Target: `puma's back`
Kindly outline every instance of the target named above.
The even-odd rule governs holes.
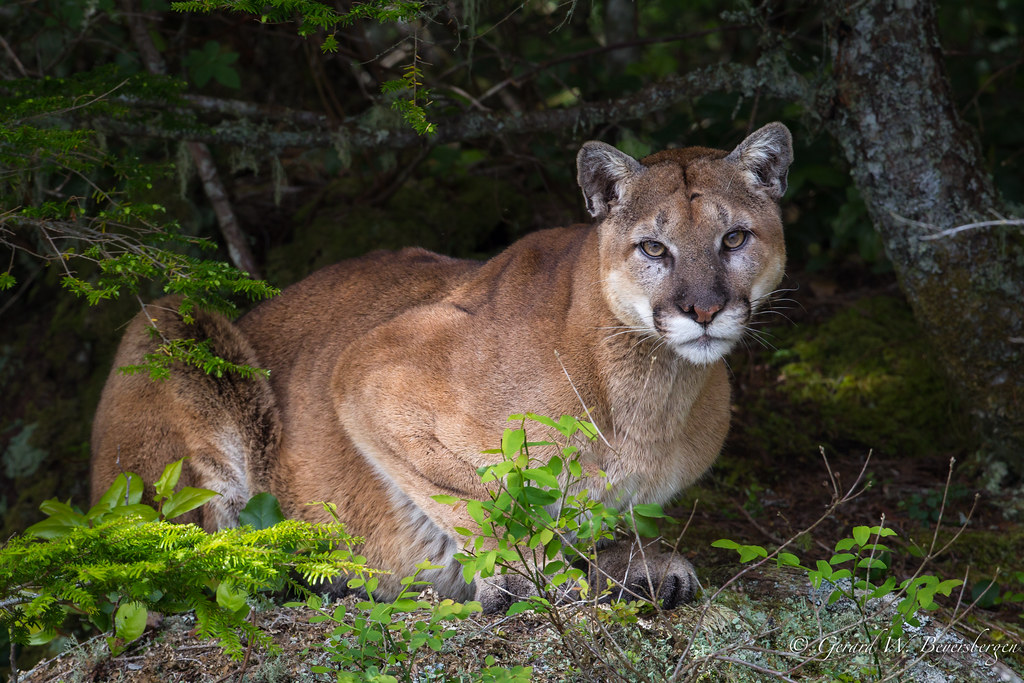
[[[481,498],[488,495],[477,474],[513,412],[586,415],[603,431],[580,455],[585,471],[607,473],[591,494],[615,505],[665,502],[702,474],[718,456],[728,428],[729,390],[723,356],[734,346],[782,277],[785,255],[779,207],[792,157],[790,135],[782,124],[770,124],[751,135],[731,152],[700,148],[669,150],[638,161],[603,143],[586,143],[578,155],[578,179],[594,224],[534,232],[487,262],[461,261],[414,249],[393,253],[378,252],[321,270],[232,324],[203,318],[203,328],[184,330],[185,336],[213,337],[215,345],[270,370],[269,381],[214,380],[185,372],[158,389],[112,375],[104,394],[93,440],[94,495],[104,487],[118,453],[136,463],[144,450],[153,469],[186,452],[195,471],[223,472],[237,493],[270,490],[288,515],[317,521],[326,513],[312,501],[332,501],[352,533],[367,538],[362,551],[370,564],[396,572],[380,581],[383,593],[396,590],[397,579],[425,557],[445,567],[431,576],[440,591],[459,598],[475,594],[494,610],[514,588],[485,581],[468,588],[452,555],[461,543],[454,528],[474,526],[463,508],[437,504],[436,494]],[[679,559],[646,569],[677,577],[663,599],[671,604],[692,594],[692,568]],[[130,363],[152,343],[140,336],[146,320],[136,320],[123,342],[117,363]],[[611,553],[601,565],[647,576]],[[178,330],[183,323],[171,315],[159,322]],[[229,523],[222,510],[208,526]],[[218,490],[215,474],[200,484]]]

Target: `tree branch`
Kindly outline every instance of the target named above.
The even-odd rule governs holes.
[[[437,145],[497,135],[512,135],[561,130],[587,131],[601,125],[642,118],[713,92],[732,92],[751,97],[760,92],[762,96],[813,104],[816,93],[813,85],[792,69],[781,55],[767,55],[754,66],[731,64],[712,65],[681,76],[674,76],[615,100],[579,104],[573,107],[525,112],[468,112],[436,120],[436,132],[428,137],[420,136],[403,123],[391,128],[368,130],[361,127],[356,119],[350,118],[340,125],[330,126],[325,117],[318,114],[271,108],[234,101],[218,101],[213,98],[188,98],[189,102],[202,110],[234,114],[242,119],[223,120],[213,126],[187,132],[188,138],[197,142],[229,144],[270,151],[294,148],[336,147],[348,153],[366,149],[401,149],[428,143]],[[181,139],[182,131],[165,129],[157,125],[97,120],[95,124],[108,133],[168,139]],[[257,116],[262,119],[284,121],[293,125],[285,131],[266,123],[246,120]]]
[[[214,210],[232,262],[238,268],[257,280],[263,278],[253,256],[230,203],[226,189],[221,181],[208,146],[202,141],[191,139],[187,144],[203,184],[204,190]],[[137,13],[134,0],[123,0],[122,7],[124,19],[145,66],[151,74],[166,75],[166,64],[151,38],[143,15]]]

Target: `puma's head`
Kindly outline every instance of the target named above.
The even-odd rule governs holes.
[[[792,159],[792,140],[788,129],[779,122],[759,128],[730,153],[701,147],[663,151],[639,161],[604,143],[587,141],[578,154],[578,179],[589,211],[599,223],[601,259],[600,281],[609,307],[623,325],[663,341],[681,357],[700,365],[716,362],[740,339],[753,313],[781,281],[785,260],[785,249],[778,202],[787,188],[787,172]]]

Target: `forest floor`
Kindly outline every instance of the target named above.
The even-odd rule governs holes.
[[[842,328],[826,327],[853,311],[851,324],[891,322],[891,301],[901,301],[891,278],[880,277],[849,287],[818,281],[793,296],[793,307],[783,314],[803,329],[800,343],[786,331],[733,357],[730,363],[735,387],[734,427],[720,464],[670,511],[681,522],[662,531],[670,540],[684,534],[679,546],[696,567],[705,588],[694,605],[667,612],[641,609],[633,620],[604,607],[568,618],[569,635],[536,613],[505,617],[476,615],[462,622],[442,651],[424,656],[411,673],[416,681],[462,680],[458,676],[486,668],[485,656],[492,655],[496,666],[532,666],[534,680],[663,680],[678,665],[707,680],[765,680],[768,671],[785,672],[793,680],[861,680],[872,666],[878,679],[906,668],[905,679],[928,681],[989,680],[1020,681],[1024,671],[1024,600],[1020,558],[1024,556],[1018,492],[985,487],[984,474],[956,444],[956,408],[947,406],[916,427],[930,444],[922,449],[910,438],[884,438],[865,465],[875,437],[871,430],[887,418],[871,412],[887,405],[939,404],[944,400],[926,380],[909,382],[895,398],[880,389],[883,379],[910,375],[905,366],[878,369],[878,357],[915,355],[898,344],[919,342],[911,328],[903,337],[882,334],[883,350],[872,351],[862,329],[849,333],[867,368],[845,367],[837,378],[806,341],[816,329],[843,336]],[[860,617],[851,600],[827,606],[827,595],[813,589],[805,572],[761,567],[737,580],[711,602],[707,600],[742,568],[734,552],[709,547],[720,537],[771,548],[787,541],[808,566],[833,554],[837,540],[849,536],[854,525],[878,525],[884,517],[884,526],[896,530],[889,570],[900,579],[913,575],[921,564],[915,548],[941,547],[960,532],[953,545],[925,565],[924,573],[966,581],[963,594],[956,590],[906,635],[906,651],[842,653],[823,651],[801,660],[792,640],[844,628]],[[311,665],[331,666],[324,648],[332,623],[310,623],[310,610],[264,605],[252,612],[257,624],[274,638],[277,654],[256,648],[242,662],[229,659],[214,642],[197,639],[189,617],[166,618],[119,656],[110,658],[103,638],[93,638],[43,662],[19,681],[48,681],[266,681],[335,680],[335,676],[311,673]],[[865,424],[847,428],[837,416],[856,423],[855,407],[845,404],[822,408],[852,383],[859,396],[871,399]],[[833,476],[845,492],[859,477],[866,490],[819,521],[831,500]],[[612,625],[594,635],[597,655],[578,641],[588,619]],[[826,347],[823,355],[834,359],[846,351]],[[957,635],[943,632],[943,626],[955,621]],[[777,415],[787,419],[766,431]],[[821,432],[805,434],[817,420]],[[601,651],[620,653],[602,661]],[[824,448],[806,448],[816,438]],[[997,590],[983,592],[990,580]]]

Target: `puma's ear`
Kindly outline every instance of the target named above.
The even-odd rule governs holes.
[[[605,143],[590,140],[582,146],[577,156],[578,182],[584,196],[587,210],[595,218],[600,219],[609,213],[611,202],[618,201],[624,196],[624,188],[630,180],[646,171],[646,167],[628,155]]]
[[[746,176],[750,185],[777,201],[785,194],[787,187],[787,179],[788,169],[793,159],[792,140],[790,132],[786,126],[777,121],[766,125],[754,132],[742,142],[727,156],[726,160],[738,164]]]

